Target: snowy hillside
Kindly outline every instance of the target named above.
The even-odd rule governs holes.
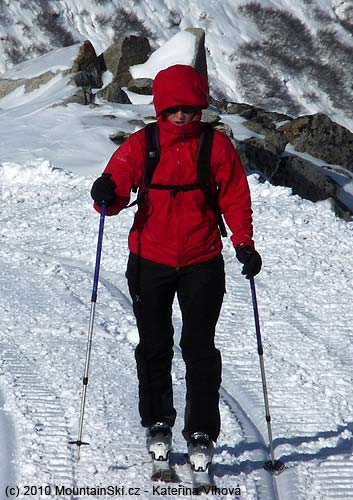
[[[0,498],[49,499],[168,498],[191,499],[191,483],[184,457],[186,449],[181,433],[184,398],[184,366],[177,346],[173,374],[177,418],[172,459],[181,481],[173,495],[160,488],[154,491],[149,479],[150,465],[137,412],[137,390],[134,356],[137,334],[124,274],[128,255],[127,238],[134,213],[134,208],[106,220],[87,405],[83,437],[91,446],[83,447],[79,464],[69,440],[77,439],[79,411],[99,217],[92,207],[89,189],[116,147],[108,136],[118,130],[133,132],[140,121],[154,114],[148,101],[132,105],[110,104],[100,100],[97,107],[59,104],[76,90],[60,74],[30,93],[22,86],[0,100],[0,126],[1,146],[0,169]],[[222,353],[224,366],[221,396],[222,431],[215,452],[214,478],[220,495],[201,497],[246,500],[353,500],[353,311],[352,225],[336,218],[327,202],[311,203],[292,195],[290,189],[259,183],[256,174],[248,177],[253,201],[256,245],[265,264],[256,280],[276,456],[286,464],[286,470],[274,478],[261,467],[268,458],[268,442],[250,291],[229,240],[224,241],[227,282],[227,292],[217,332],[217,345]],[[198,22],[208,29],[209,69],[214,89],[221,87],[234,100],[245,98],[246,87],[234,87],[233,78],[241,44],[258,40],[266,44],[266,37],[237,0],[225,2],[168,2],[58,1],[5,1],[0,3],[3,32],[19,40],[19,57],[36,55],[62,43],[50,36],[58,32],[36,28],[32,43],[23,24],[34,27],[39,14],[56,8],[55,24],[65,19],[69,42],[89,37],[100,51],[114,38],[113,30],[98,28],[99,14],[112,18],[113,3],[127,10],[131,7],[153,36],[156,48],[179,29]],[[323,27],[324,12],[327,26],[335,27],[341,43],[350,46],[349,25],[350,2],[278,2],[261,2],[262,8],[282,8],[301,19],[313,34]],[[7,42],[1,39],[3,69],[8,66],[6,77],[33,76],[49,69],[70,67],[78,47],[68,47],[11,68]],[[349,123],[347,106],[341,113],[312,80],[311,84],[319,96],[314,105]],[[291,99],[309,109],[313,104],[303,98],[306,79],[287,86]],[[252,135],[238,116],[224,117],[239,140]],[[176,346],[180,327],[180,312],[175,306]],[[326,63],[344,73],[337,58]],[[241,35],[233,28],[241,22]],[[223,33],[223,44],[216,38]]]
[[[220,2],[205,0],[155,0],[151,1],[127,0],[15,0],[3,0],[0,4],[0,70],[4,71],[25,58],[30,58],[46,52],[51,48],[65,47],[90,38],[98,52],[103,51],[117,38],[128,33],[147,34],[154,48],[158,48],[176,33],[189,27],[200,27],[205,30],[211,88],[214,97],[226,96],[228,100],[244,102],[293,115],[322,111],[339,123],[352,129],[353,110],[352,68],[353,32],[353,2],[338,0],[300,0],[293,2],[286,0],[264,0],[260,1],[226,0]]]

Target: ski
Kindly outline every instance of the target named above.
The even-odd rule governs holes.
[[[193,495],[201,495],[204,493],[209,494],[207,493],[212,493],[212,489],[215,487],[215,483],[210,473],[210,466],[207,467],[206,470],[200,470],[196,471],[194,467],[190,462],[188,454],[185,454],[184,457],[188,467],[191,478],[192,485]]]
[[[152,460],[152,468],[151,479],[153,482],[157,482],[174,483],[179,481],[175,471],[171,464],[170,464],[169,460]]]
[[[195,471],[190,465],[190,471],[192,480],[193,494],[196,495],[202,495],[203,493],[207,494],[211,492],[215,485],[215,484],[210,474],[208,469],[205,471]]]

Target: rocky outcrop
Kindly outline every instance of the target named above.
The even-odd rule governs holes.
[[[128,85],[128,90],[135,93],[142,95],[152,95],[152,88],[153,80],[149,78],[137,78],[131,80]]]
[[[70,72],[75,74],[74,79],[73,79],[77,86],[91,88],[101,88],[103,85],[102,75],[106,69],[106,67],[103,57],[98,57],[92,43],[87,39],[80,48],[76,59]]]
[[[238,143],[238,149],[245,167],[249,172],[255,172],[259,174],[262,179],[270,182],[275,185],[287,186],[292,188],[293,194],[297,194],[303,198],[315,202],[327,199],[327,198],[338,199],[340,189],[339,185],[319,168],[312,163],[299,157],[283,153],[285,144],[278,148],[269,142],[265,142],[256,138],[251,138]]]
[[[0,80],[0,98],[4,97],[20,86],[24,85],[25,88],[25,92],[30,92],[38,88],[42,85],[48,83],[57,73],[49,71],[37,76],[32,78],[24,79],[26,78],[12,79],[6,79]]]
[[[348,219],[352,212],[346,201],[349,194],[343,193],[341,185],[353,181],[353,134],[344,127],[334,122],[327,116],[321,113],[294,118],[287,114],[270,111],[245,103],[228,102],[224,99],[220,101],[209,96],[210,107],[202,112],[202,119],[228,135],[237,149],[248,173],[257,172],[261,179],[276,185],[291,187],[293,193],[314,202],[330,199],[338,215]],[[142,78],[133,79],[129,67],[146,62],[151,50],[148,39],[144,37],[132,35],[123,38],[111,46],[102,54],[97,56],[93,46],[88,40],[82,45],[72,68],[62,74],[72,73],[73,80],[80,89],[63,103],[73,102],[83,104],[92,103],[92,89],[102,88],[96,94],[110,102],[125,104],[131,104],[129,97],[122,87],[127,87],[129,91],[144,95],[152,95],[152,79]],[[46,83],[56,75],[52,72],[48,72],[31,79],[0,80],[0,98],[24,84],[27,92]],[[191,28],[187,30],[195,35],[195,53],[192,65],[207,76],[207,69],[203,30]],[[249,138],[242,140],[234,139],[231,127],[222,122],[222,115],[235,114],[243,118],[242,125],[249,129]],[[109,138],[118,145],[129,136],[129,132],[118,131]],[[310,157],[302,157],[294,152],[303,152],[321,160],[324,166],[318,166],[314,160],[310,161]],[[106,70],[110,71],[112,82],[103,86],[103,75]],[[290,154],[287,147],[289,144],[293,147]],[[155,117],[145,117],[147,121]]]
[[[205,31],[200,28],[187,28],[185,31],[192,33],[195,37],[195,45],[194,56],[191,64],[193,67],[207,78],[208,78],[207,65],[205,45]]]
[[[92,89],[100,89],[103,85],[102,75],[106,70],[106,65],[102,56],[98,57],[92,43],[87,39],[80,48],[78,55],[74,62],[73,66],[69,72],[75,74],[70,82],[76,84],[76,86],[81,88],[83,92],[83,104],[90,104],[95,102],[95,95],[92,91]],[[72,102],[74,102],[77,97],[80,100],[79,94],[78,96],[73,96]]]
[[[336,180],[338,175],[348,182],[352,181],[352,176],[348,176],[348,172],[336,165],[344,165],[347,169],[352,171],[353,162],[349,161],[352,157],[353,134],[343,127],[333,122],[324,114],[305,116],[294,119],[288,115],[264,110],[245,103],[228,103],[224,101],[218,101],[210,97],[211,109],[203,111],[202,117],[203,121],[207,121],[230,137],[237,150],[248,173],[258,173],[261,180],[268,180],[271,184],[290,187],[293,193],[314,202],[330,199],[337,216],[349,220],[352,214],[351,205],[346,204],[347,194],[342,192],[342,187]],[[253,137],[243,140],[234,139],[231,128],[222,123],[220,113],[224,115],[235,114],[247,119],[241,124],[255,133]],[[287,152],[286,148],[289,143],[298,151],[307,152],[324,162],[332,164],[321,167],[307,159]]]
[[[121,87],[127,86],[132,79],[129,69],[133,65],[145,63],[151,50],[149,41],[146,37],[131,35],[121,39],[112,45],[102,54],[107,68],[113,76],[113,81],[102,91],[97,94],[110,102],[123,103],[130,103],[128,97]]]
[[[264,121],[279,122],[293,119],[290,115],[269,111],[259,107],[256,107],[250,104],[244,103],[229,102],[225,100],[218,100],[209,95],[209,102],[211,106],[217,109],[220,113],[225,114],[236,114],[248,120],[256,121],[260,123]]]
[[[340,187],[336,182],[317,167],[311,163],[301,158],[294,156],[284,156],[279,162],[277,169],[272,177],[271,182],[275,185],[287,186],[292,188],[293,194],[297,194],[303,198],[315,202],[324,200],[330,198],[337,201],[340,191]]]
[[[116,82],[121,86],[127,86],[132,78],[129,70],[130,66],[138,64],[143,64],[147,59],[151,51],[149,40],[146,37],[131,35],[121,39],[109,47],[103,54],[107,68],[113,75],[115,83]]]
[[[101,98],[108,100],[106,101],[122,104],[131,104],[131,102],[128,96],[120,86],[118,83],[113,81],[113,82],[105,87],[105,88],[98,92],[99,97],[103,97]]]
[[[326,115],[322,113],[312,115],[302,116],[282,126],[279,130],[285,133],[288,140],[294,147],[298,151],[308,153],[323,160],[328,163],[344,166],[348,170],[353,172],[353,134],[346,128],[334,122]]]
[[[337,215],[347,220],[352,214],[352,209],[342,201],[342,187],[336,180],[336,169],[332,167],[319,166],[307,159],[286,152],[286,147],[289,142],[293,145],[292,141],[293,137],[285,132],[293,125],[292,130],[296,130],[295,121],[301,123],[301,117],[296,120],[291,120],[285,125],[278,128],[266,125],[262,130],[264,137],[252,137],[242,141],[236,141],[236,146],[246,170],[250,173],[258,173],[262,179],[276,185],[291,187],[293,193],[314,202],[330,199]],[[325,153],[321,154],[321,150],[315,150],[315,157],[325,161]],[[313,116],[303,117],[304,121],[312,123]],[[333,146],[328,141],[324,149],[331,150]],[[331,163],[338,165],[339,160],[333,161],[335,156],[330,156]],[[353,137],[350,132],[346,131],[350,135],[345,138],[350,141]],[[243,125],[248,126],[249,122],[243,122]],[[326,134],[323,140],[329,140]],[[342,175],[342,168],[339,173]]]

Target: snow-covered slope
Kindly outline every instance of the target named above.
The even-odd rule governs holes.
[[[5,71],[13,64],[46,52],[51,48],[66,46],[88,38],[92,41],[98,52],[108,47],[115,38],[130,33],[140,33],[149,36],[154,47],[159,47],[179,31],[191,26],[205,29],[212,94],[216,97],[225,96],[233,101],[244,102],[295,115],[320,111],[324,112],[337,122],[352,128],[353,90],[351,85],[353,38],[353,8],[351,2],[338,0],[298,0],[294,2],[287,0],[264,0],[260,1],[226,0],[221,2],[206,0],[151,0],[147,1],[115,0],[47,0],[16,1],[4,0],[0,6],[0,23],[2,35],[0,41],[0,70]]]
[[[139,491],[143,498],[155,498],[148,476],[150,467],[137,414],[137,392],[133,348],[136,343],[136,331],[124,276],[127,256],[127,235],[133,214],[129,211],[106,221],[100,286],[98,298],[84,436],[91,446],[83,448],[79,464],[67,440],[77,438],[80,394],[85,352],[98,220],[91,206],[89,191],[93,178],[70,174],[53,168],[46,160],[26,163],[0,165],[1,199],[1,287],[0,314],[2,326],[0,333],[1,357],[0,385],[6,419],[0,412],[1,460],[6,465],[9,477],[0,479],[0,491],[8,484],[21,487],[22,498],[70,498],[71,488],[92,489],[90,499],[108,498],[92,488],[115,486],[121,488],[115,498],[133,498],[133,492]],[[227,293],[218,329],[217,344],[223,353],[224,367],[222,390],[222,431],[215,453],[215,481],[226,499],[233,498],[231,488],[240,488],[242,500],[325,500],[353,498],[352,419],[352,298],[351,226],[336,219],[327,206],[313,204],[291,196],[289,190],[259,183],[251,176],[257,246],[264,259],[264,269],[256,280],[267,371],[276,458],[281,458],[289,468],[274,481],[261,467],[266,458],[267,437],[249,284],[242,276],[229,241],[225,243]],[[185,445],[181,437],[184,391],[184,374],[180,354],[176,353],[173,375],[178,413],[173,460],[183,482],[178,493],[163,498],[192,498],[183,488],[191,487],[183,456]],[[24,485],[33,485],[32,495],[24,496]],[[175,308],[175,322],[178,331],[179,311]],[[39,488],[45,486],[47,494],[39,496]],[[64,486],[66,494],[58,494]]]

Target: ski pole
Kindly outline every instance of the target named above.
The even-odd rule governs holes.
[[[69,444],[74,444],[78,446],[78,452],[77,459],[80,460],[80,447],[83,445],[89,445],[89,443],[82,441],[84,414],[87,394],[87,390],[89,374],[89,370],[91,354],[93,332],[95,312],[95,308],[97,299],[97,295],[101,255],[103,236],[106,208],[106,204],[103,202],[101,209],[97,247],[93,286],[91,301],[91,305],[89,321],[88,335],[86,353],[85,365],[83,379],[79,425],[78,437],[76,441],[70,441]]]
[[[274,459],[274,453],[272,431],[271,420],[267,388],[265,370],[263,355],[263,348],[260,327],[258,308],[256,294],[254,277],[250,277],[250,284],[252,297],[257,343],[260,366],[264,400],[268,435],[271,460],[263,465],[265,469],[273,473],[282,471],[284,468],[284,462]]]

